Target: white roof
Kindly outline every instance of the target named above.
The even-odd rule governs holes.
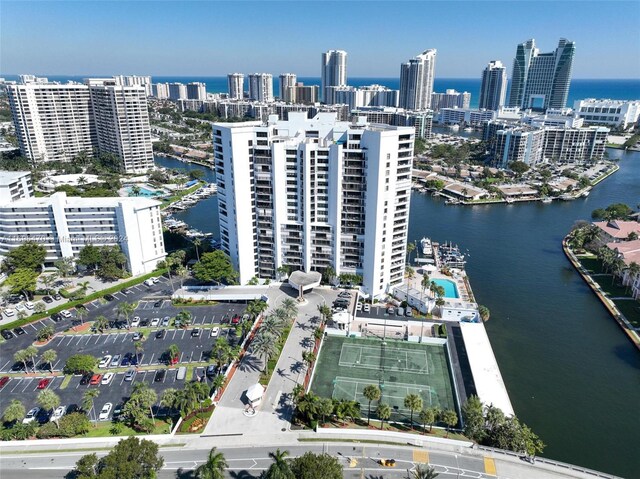
[[[132,203],[137,210],[154,206],[159,206],[161,203],[155,200],[139,197],[90,197],[86,198],[76,197],[67,197],[65,192],[58,192],[48,197],[33,197],[16,200],[10,206],[16,208],[25,207],[47,207],[52,204],[52,198],[61,196],[65,206],[79,208],[83,207],[87,208],[104,207],[116,207],[122,204]]]
[[[252,402],[256,400],[261,398],[264,393],[264,388],[261,384],[257,383],[255,383],[247,389],[246,394],[247,398]]]
[[[492,349],[483,323],[467,323],[461,322],[460,326],[466,349],[478,397],[486,405],[492,405],[501,409],[507,415],[514,415],[514,411]]]
[[[26,175],[30,175],[30,171],[0,171],[0,184],[8,184]]]

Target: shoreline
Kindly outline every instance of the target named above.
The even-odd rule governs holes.
[[[186,163],[194,164],[208,168],[215,171],[214,165],[196,160],[185,158],[180,157],[176,155],[167,153],[159,152],[154,152],[154,156],[161,156],[173,159]]]
[[[623,314],[618,310],[617,306],[606,297],[597,282],[594,281],[579,261],[574,253],[568,245],[565,237],[562,241],[562,245],[563,251],[573,266],[595,294],[607,310],[627,336],[633,343],[640,352],[640,336],[628,322]]]

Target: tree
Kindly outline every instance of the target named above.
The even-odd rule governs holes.
[[[415,394],[409,393],[411,394],[407,394],[404,400],[404,407],[410,409],[410,424],[413,429],[413,414],[415,410],[421,410],[423,405],[423,401],[421,396]]]
[[[289,455],[289,451],[277,449],[275,452],[270,452],[269,457],[274,461],[263,475],[263,479],[296,479],[288,463],[285,459]]]
[[[189,273],[188,269],[184,266],[181,265],[176,268],[175,273],[180,279],[180,281],[181,289],[184,285],[184,279],[188,278]]]
[[[311,452],[307,452],[303,455],[295,458],[290,461],[291,471],[296,479],[343,479],[343,469],[338,459],[327,454],[315,454]]]
[[[100,389],[88,389],[83,393],[81,406],[84,411],[89,414],[93,411],[95,400],[100,394]],[[93,420],[95,421],[95,414],[94,412]]]
[[[33,368],[35,372],[35,370],[36,358],[38,354],[38,349],[34,346],[32,345],[27,347],[24,351],[27,356],[30,360],[33,365]]]
[[[606,208],[604,210],[600,208],[593,211],[592,216],[593,219],[597,219],[609,221],[618,219],[623,220],[627,219],[634,211],[627,205],[623,203],[616,203],[610,205]]]
[[[453,410],[448,409],[442,412],[441,416],[441,420],[446,424],[447,428],[447,437],[449,436],[449,432],[451,427],[455,426],[458,422],[458,417],[457,413]]]
[[[76,317],[80,320],[81,324],[84,324],[84,318],[88,315],[88,311],[83,307],[77,307],[76,310]]]
[[[264,373],[268,375],[268,361],[276,355],[278,351],[276,343],[276,339],[274,335],[260,331],[255,337],[252,343],[252,351],[257,355],[262,357],[264,361]]]
[[[39,341],[46,341],[52,337],[54,335],[55,331],[53,327],[54,326],[47,325],[37,331],[36,335],[36,339]]]
[[[102,255],[99,247],[97,247],[92,244],[86,244],[80,251],[78,256],[77,263],[86,267],[91,270],[94,270],[98,266],[101,261]]]
[[[46,411],[52,411],[60,405],[60,397],[50,390],[43,390],[37,395],[36,402]]]
[[[367,425],[370,425],[371,409],[371,405],[372,401],[378,401],[381,396],[381,392],[377,385],[368,385],[364,387],[363,393],[364,397],[368,400],[368,420]]]
[[[109,324],[109,320],[104,315],[100,315],[95,319],[94,324],[94,328],[99,331],[102,332],[107,328]]]
[[[391,415],[391,408],[388,404],[384,403],[379,403],[377,410],[377,414],[381,421],[381,425],[380,428],[382,431],[384,424],[384,422],[389,419],[390,419]]]
[[[326,416],[330,416],[334,411],[334,405],[331,398],[320,398],[318,406],[318,412],[324,424]]]
[[[195,469],[195,477],[198,479],[224,479],[224,472],[228,465],[224,456],[222,453],[216,451],[215,447],[209,451],[206,462],[202,464]]]
[[[40,301],[36,303],[34,307],[34,312],[37,313],[42,313],[46,311],[46,307],[44,303]]]
[[[224,386],[226,382],[226,378],[223,374],[219,374],[214,377],[214,378],[212,382],[212,386],[215,392],[216,391],[217,391],[224,387]]]
[[[508,164],[509,168],[509,169],[515,173],[518,177],[525,173],[525,172],[529,170],[529,166],[524,162],[520,161],[514,161]]]
[[[200,281],[205,282],[211,282],[231,284],[235,282],[237,278],[237,274],[232,265],[228,257],[220,250],[202,254],[200,259],[193,267],[194,277]]]
[[[201,240],[197,237],[192,240],[193,246],[194,244],[197,259],[198,263],[200,260],[199,249],[198,249],[201,244]]]
[[[41,361],[44,363],[49,365],[49,370],[50,368],[51,373],[53,373],[53,366],[57,358],[57,353],[54,349],[50,349],[46,351],[41,355]]]
[[[426,424],[430,424],[430,433],[432,430],[432,426],[435,421],[437,416],[436,412],[436,408],[430,407],[421,410],[419,414],[419,419],[423,426],[423,435],[426,431]]]
[[[176,344],[172,344],[168,347],[167,352],[167,354],[169,358],[170,363],[172,364],[178,360],[179,358],[180,352],[179,348]]]
[[[422,464],[418,463],[415,467],[415,469],[410,472],[410,479],[435,479],[439,475],[432,466]]]
[[[55,283],[57,281],[58,277],[57,273],[53,273],[49,274],[43,275],[40,278],[45,287],[46,293],[50,295],[52,287]]]
[[[479,311],[480,317],[482,321],[487,321],[490,317],[490,312],[489,308],[483,305],[479,305]]]
[[[29,356],[27,351],[23,349],[24,350],[19,350],[14,353],[13,358],[15,362],[18,362],[23,364],[25,372],[28,372],[28,366]]]
[[[290,298],[285,298],[280,305],[280,309],[284,310],[289,321],[293,321],[296,317],[298,312],[298,307],[297,303],[294,299]]]
[[[72,258],[64,257],[54,262],[54,266],[57,268],[58,272],[61,277],[66,278],[72,274],[75,269]]]
[[[485,422],[483,412],[483,407],[482,403],[478,397],[472,394],[462,406],[462,416],[464,423],[464,432],[465,436],[479,443],[483,440],[486,434],[485,429]]]
[[[120,441],[105,457],[98,459],[95,453],[83,456],[76,464],[74,471],[78,479],[90,478],[105,479],[118,479],[122,478],[143,479],[154,479],[164,464],[164,460],[159,454],[159,446],[152,441],[130,437]]]
[[[10,288],[10,292],[13,294],[22,294],[27,298],[31,298],[36,289],[38,273],[30,269],[24,268],[19,268],[14,270],[5,282]]]
[[[316,359],[316,354],[311,351],[303,351],[302,356],[303,361],[306,363],[308,368],[311,368]]]
[[[149,432],[155,427],[153,412],[153,406],[157,400],[157,393],[146,383],[136,383],[129,399],[124,406],[123,413],[132,427]],[[147,413],[151,413],[151,420],[148,419]]]
[[[136,358],[139,363],[140,360],[140,353],[141,355],[144,351],[144,347],[142,342],[140,341],[135,341],[134,344],[134,348],[136,352]]]
[[[20,400],[14,399],[9,404],[4,411],[2,418],[3,421],[9,423],[15,423],[22,420],[25,416],[26,412],[24,406]]]
[[[303,395],[298,399],[297,406],[297,410],[303,417],[309,421],[315,420],[319,410],[320,398],[312,392]]]
[[[136,307],[135,304],[127,302],[120,302],[117,307],[117,311],[118,317],[123,316],[125,317],[127,323],[127,327],[130,328],[129,317],[134,312]]]
[[[69,357],[66,362],[63,371],[66,374],[81,374],[92,373],[95,369],[97,367],[98,361],[96,358],[90,355],[82,354],[77,354]]]
[[[3,267],[7,268],[10,271],[14,271],[18,269],[26,269],[34,272],[39,271],[46,258],[46,249],[44,246],[32,241],[26,241],[16,248],[9,251],[5,256]]]
[[[407,244],[406,250],[408,258],[408,261],[410,264],[411,260],[411,254],[415,251],[416,247],[415,243],[409,242]]]
[[[176,327],[186,328],[190,325],[192,320],[192,316],[190,312],[186,310],[183,309],[177,313],[175,320],[175,323]]]

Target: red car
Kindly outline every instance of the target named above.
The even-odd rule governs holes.
[[[37,386],[37,389],[44,389],[48,386],[51,381],[51,379],[49,378],[45,378],[40,380]]]
[[[100,384],[102,377],[102,375],[100,374],[94,374],[91,378],[89,384],[92,385],[96,385]]]
[[[238,324],[241,318],[239,315],[234,315],[231,322],[233,324]]]
[[[5,386],[8,381],[9,383],[10,378],[7,376],[3,376],[5,377],[0,378],[0,388],[4,387]]]

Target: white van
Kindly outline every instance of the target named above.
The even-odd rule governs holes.
[[[178,368],[176,376],[176,380],[184,380],[186,376],[186,372],[187,368],[183,366]]]

